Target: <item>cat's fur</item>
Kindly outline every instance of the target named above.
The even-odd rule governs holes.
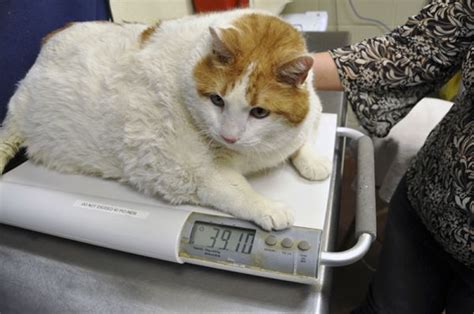
[[[173,203],[190,203],[213,207],[241,218],[251,220],[267,230],[286,228],[294,222],[291,210],[285,205],[265,198],[253,190],[243,175],[275,166],[290,158],[301,175],[311,180],[326,179],[330,170],[330,163],[313,152],[307,142],[314,137],[322,108],[312,86],[311,58],[307,54],[303,38],[296,30],[277,17],[247,9],[230,12],[190,17],[163,23],[150,28],[140,24],[119,24],[104,22],[74,23],[48,36],[35,63],[10,100],[8,113],[0,134],[0,170],[21,145],[27,146],[29,158],[50,168],[67,173],[81,173],[116,179],[128,183],[149,195],[157,195]],[[271,114],[262,120],[248,114],[255,105],[270,110]],[[214,105],[208,97],[218,93],[226,103],[223,108]],[[238,141],[227,143],[223,137]]]

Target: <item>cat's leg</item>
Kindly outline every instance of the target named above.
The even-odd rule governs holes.
[[[24,141],[23,137],[18,129],[17,124],[15,118],[9,110],[1,128],[0,129],[0,176],[4,169],[7,164],[15,155],[19,150]]]
[[[326,179],[330,175],[331,171],[331,162],[327,158],[316,153],[309,143],[306,143],[290,157],[291,161],[294,166],[303,178],[313,181]]]
[[[236,217],[252,221],[266,230],[276,229],[276,230],[288,228],[293,224],[294,220],[292,212],[287,206],[281,203],[270,200],[257,193],[250,185],[244,176],[233,170],[228,168],[220,168],[209,172],[205,179],[198,187],[198,197],[202,205],[207,205],[230,214]]]

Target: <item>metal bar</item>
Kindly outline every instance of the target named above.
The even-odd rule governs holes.
[[[374,161],[372,140],[369,137],[354,129],[343,127],[339,127],[337,130],[337,136],[347,137],[358,141],[358,186],[356,216],[356,236],[358,240],[354,247],[342,252],[321,252],[320,261],[321,265],[332,266],[343,266],[351,264],[362,258],[366,254],[376,237],[375,199]]]
[[[344,266],[352,264],[360,259],[366,254],[370,247],[373,239],[371,235],[367,233],[364,233],[359,236],[357,243],[351,248],[345,251],[339,252],[321,252],[320,263],[329,266]]]

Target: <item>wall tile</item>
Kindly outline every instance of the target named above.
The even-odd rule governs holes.
[[[376,19],[388,25],[394,25],[395,0],[353,0],[352,2],[357,12],[363,17]],[[337,0],[338,21],[339,25],[346,25],[350,24],[355,25],[370,25],[373,23],[358,18],[353,11],[348,0]]]
[[[306,11],[314,11],[319,10],[319,0],[294,0],[290,3],[288,3],[282,13],[284,14],[297,13],[302,13]]]
[[[336,12],[337,12],[336,7],[336,1],[334,0],[319,0],[319,10],[328,12],[328,29],[334,27],[332,26],[337,26],[337,22],[336,24],[337,19]]]
[[[405,23],[408,19],[408,17],[412,16],[417,14],[425,4],[426,0],[418,0],[406,1],[402,0],[404,1],[397,1],[396,3],[395,14],[395,19],[394,24],[396,25],[400,25]]]
[[[350,32],[351,36],[350,37],[350,43],[355,43],[364,40],[364,39],[382,35],[384,32],[380,30],[381,29],[377,26],[365,25],[339,25],[338,29],[340,30],[338,31],[346,31]]]
[[[162,19],[170,19],[182,17],[193,13],[193,6],[191,0],[181,0],[177,1],[173,0],[153,0],[155,1],[145,0],[140,1],[134,0],[110,0],[110,4],[113,16],[117,22],[122,21],[140,22],[149,24],[153,24]]]

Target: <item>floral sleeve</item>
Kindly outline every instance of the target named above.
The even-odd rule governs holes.
[[[354,45],[329,51],[336,64],[343,87],[347,93],[348,100],[363,127],[372,134],[381,137],[386,136],[392,127],[409,112],[418,100],[438,87],[459,69],[464,56],[474,38],[474,9],[471,0],[436,0],[424,7],[419,14],[410,18],[406,24],[383,36],[366,40]]]

